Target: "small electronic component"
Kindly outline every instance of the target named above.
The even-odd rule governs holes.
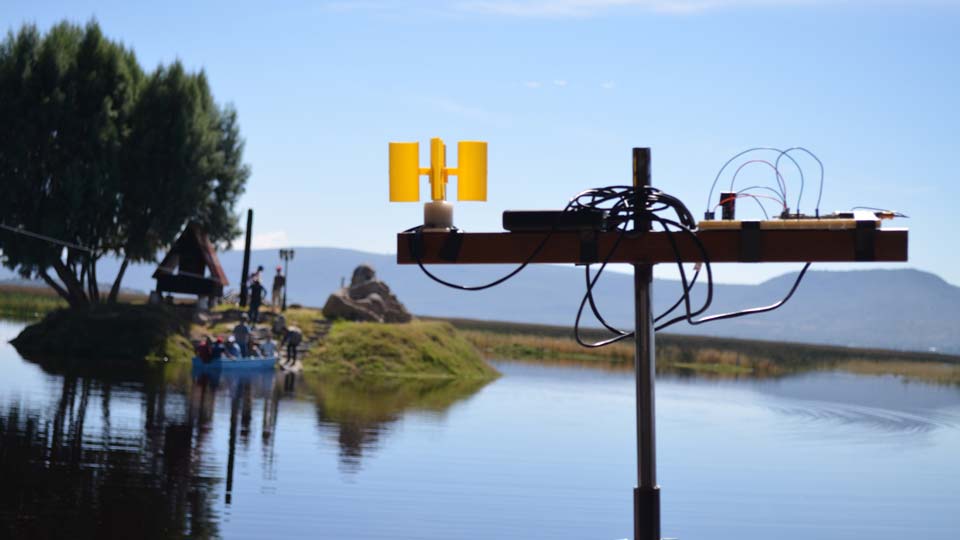
[[[735,220],[735,207],[738,194],[735,192],[721,192],[719,205],[721,209],[721,220]]]

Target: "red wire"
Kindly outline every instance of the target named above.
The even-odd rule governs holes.
[[[740,165],[735,172],[731,184],[735,181],[737,176],[741,169],[750,164],[755,163],[762,163],[768,165],[775,172],[778,182],[778,186],[780,186],[785,200],[787,196],[787,193],[785,181],[775,165],[765,160],[755,159],[753,160],[749,160]]]
[[[758,195],[747,193],[741,193],[743,194],[738,194],[733,197],[729,197],[720,201],[713,209],[714,210],[727,203],[738,198],[747,197],[760,198],[764,198],[772,200],[782,205],[785,209],[786,206],[783,201],[775,197],[766,195]]]

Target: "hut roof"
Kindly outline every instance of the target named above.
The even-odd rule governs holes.
[[[222,286],[227,286],[229,282],[217,256],[216,250],[206,233],[198,223],[192,221],[185,228],[154,272],[153,277],[157,278],[163,275],[170,275],[175,273],[195,277],[209,279]],[[185,268],[184,260],[199,259],[200,265],[189,265],[193,268]],[[209,269],[210,277],[204,276],[204,268]]]

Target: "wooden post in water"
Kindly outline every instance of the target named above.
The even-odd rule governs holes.
[[[245,241],[245,246],[240,287],[239,305],[244,308],[247,304],[247,298],[248,292],[247,287],[247,283],[249,272],[251,245],[251,241],[253,217],[253,210],[248,208]]]

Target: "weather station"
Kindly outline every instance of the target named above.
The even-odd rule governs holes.
[[[819,207],[823,189],[823,166],[819,159],[804,148],[751,148],[733,157],[719,171],[712,185],[703,219],[698,222],[682,201],[652,186],[650,148],[632,149],[632,183],[588,189],[572,197],[563,209],[503,212],[504,232],[465,232],[453,227],[453,206],[445,200],[448,175],[458,175],[458,200],[487,200],[487,144],[482,142],[460,142],[457,169],[446,169],[444,144],[439,138],[431,141],[430,168],[419,168],[419,143],[389,143],[390,201],[419,202],[419,176],[430,176],[431,200],[424,208],[424,223],[397,234],[397,263],[418,265],[429,278],[457,290],[478,291],[501,284],[533,263],[568,263],[585,267],[585,289],[574,322],[574,340],[586,347],[600,347],[631,338],[635,344],[637,486],[634,491],[634,539],[660,540],[660,490],[656,474],[655,385],[655,332],[680,322],[695,325],[772,311],[785,304],[797,290],[811,262],[907,262],[908,230],[882,227],[882,220],[906,216],[887,209],[855,207],[849,210],[822,215]],[[727,313],[707,314],[713,298],[712,263],[796,262],[805,264],[791,287],[780,300],[769,305]],[[630,263],[634,270],[634,329],[620,329],[607,322],[593,300],[593,289],[609,263]],[[489,283],[469,286],[445,281],[426,268],[429,264],[518,264],[513,271]],[[652,291],[653,265],[660,263],[677,265],[683,290],[673,307],[660,314],[653,314]],[[811,215],[800,211],[805,176],[794,155],[808,153],[820,166],[820,181],[816,207]],[[746,165],[769,166],[772,170],[773,185],[734,189],[736,176]],[[581,317],[588,308],[611,336],[598,342],[584,342],[579,333]],[[735,171],[728,190],[721,192],[716,205],[712,196],[722,175],[736,159],[759,153],[770,154],[770,160],[750,159]],[[789,208],[783,162],[799,172],[800,188],[793,211]],[[755,201],[764,214],[764,220],[737,220],[736,201]],[[772,218],[763,203],[768,199],[778,204]]]

